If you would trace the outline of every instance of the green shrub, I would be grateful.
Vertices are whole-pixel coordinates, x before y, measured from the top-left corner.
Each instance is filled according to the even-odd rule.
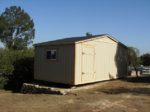
[[[27,58],[23,58],[15,61],[13,65],[14,65],[14,69],[13,73],[15,78],[21,81],[25,82],[26,80],[26,82],[31,81],[33,80],[33,76],[34,72],[33,74],[34,68],[34,58],[30,57],[25,57]]]
[[[33,57],[34,55],[33,49],[21,50],[14,50],[4,49],[0,49],[0,69],[3,70],[4,73],[7,74],[12,74],[13,70],[14,72],[14,67],[13,63],[14,63],[18,60],[22,59],[23,58]]]
[[[8,83],[8,79],[6,77],[0,76],[0,89],[4,89],[4,88],[7,84]]]
[[[2,87],[3,89],[4,85],[6,89],[8,89],[15,90],[15,91],[20,89],[22,85],[23,82],[28,82],[33,80],[33,72],[34,60],[33,56],[34,58],[34,53],[33,49],[19,50],[12,50],[4,49],[0,49],[0,72],[6,76],[8,76],[8,80],[6,85],[5,80],[6,79],[2,79],[1,84],[3,84]]]
[[[13,64],[13,58],[12,60],[13,57],[12,52],[8,50],[4,49],[0,49],[0,68],[3,72],[3,73],[7,74],[12,72],[13,71],[13,67],[12,62]]]

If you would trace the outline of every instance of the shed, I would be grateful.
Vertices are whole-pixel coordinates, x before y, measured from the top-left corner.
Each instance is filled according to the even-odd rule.
[[[89,35],[81,37],[74,37],[61,39],[35,44],[35,49],[34,78],[37,80],[47,81],[50,82],[61,83],[71,85],[77,85],[95,82],[119,78],[126,77],[127,73],[127,47],[123,44],[111,36],[107,34],[104,34],[100,35]]]

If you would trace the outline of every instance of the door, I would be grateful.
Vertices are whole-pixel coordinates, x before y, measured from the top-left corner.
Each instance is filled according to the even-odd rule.
[[[81,75],[82,82],[90,82],[94,80],[94,65],[95,61],[94,63],[95,58],[94,54],[95,56],[95,51],[93,46],[83,45],[82,48],[82,77]]]

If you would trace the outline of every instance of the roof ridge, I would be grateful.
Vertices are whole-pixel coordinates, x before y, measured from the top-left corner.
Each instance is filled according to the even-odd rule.
[[[84,36],[70,37],[63,38],[49,41],[45,42],[41,42],[41,43],[34,44],[34,46],[38,46],[51,45],[55,45],[70,44],[74,44],[80,42],[84,42],[86,40],[90,40],[96,38],[94,39],[99,38],[105,36],[122,45],[125,46],[124,44],[123,44],[115,38],[112,36],[108,34],[100,34],[98,35],[94,35]]]

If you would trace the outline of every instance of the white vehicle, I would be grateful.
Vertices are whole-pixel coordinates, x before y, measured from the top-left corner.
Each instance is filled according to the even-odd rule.
[[[143,66],[142,70],[142,74],[145,75],[150,75],[150,67],[149,66],[145,67],[147,66]]]

